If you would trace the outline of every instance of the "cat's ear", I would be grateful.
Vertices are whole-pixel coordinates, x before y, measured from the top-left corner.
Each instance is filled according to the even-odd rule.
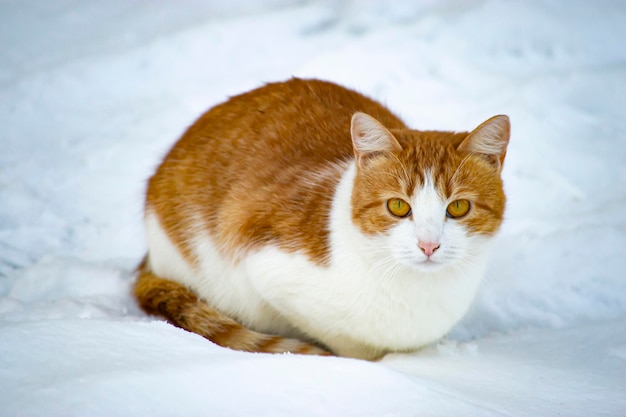
[[[505,157],[510,135],[510,121],[507,115],[497,115],[484,122],[475,129],[462,141],[456,150],[479,154],[493,164],[500,172]]]
[[[398,152],[402,150],[401,146],[393,135],[379,122],[374,118],[364,113],[358,112],[352,116],[351,125],[351,133],[354,151],[358,165],[360,166],[366,157],[374,154],[384,152]]]

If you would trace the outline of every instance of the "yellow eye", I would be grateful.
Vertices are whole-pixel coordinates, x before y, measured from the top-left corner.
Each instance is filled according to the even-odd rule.
[[[452,202],[448,205],[447,210],[447,216],[451,218],[460,218],[466,215],[469,211],[471,207],[469,200],[465,199],[461,199]]]
[[[399,198],[393,198],[387,201],[387,208],[391,214],[397,217],[405,217],[411,214],[411,208],[409,204],[405,201]]]

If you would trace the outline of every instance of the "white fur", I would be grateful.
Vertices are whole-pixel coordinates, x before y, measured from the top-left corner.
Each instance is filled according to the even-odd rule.
[[[403,219],[388,234],[374,237],[364,236],[351,220],[351,197],[356,169],[353,163],[343,176],[335,195],[330,216],[331,263],[329,267],[316,266],[303,254],[286,253],[275,247],[269,246],[247,255],[236,265],[224,260],[217,251],[209,236],[197,234],[194,240],[195,253],[201,260],[195,270],[190,269],[160,227],[153,214],[147,216],[150,264],[156,274],[190,286],[212,305],[256,330],[293,336],[299,333],[295,328],[320,341],[339,355],[373,359],[389,351],[412,350],[439,339],[465,314],[479,285],[485,268],[487,238],[469,238],[458,223],[445,217],[446,202],[437,193],[430,179],[416,194],[413,200],[413,219]],[[438,240],[442,246],[432,255],[430,263],[417,245],[419,239]]]
[[[246,326],[262,332],[278,333],[299,338],[301,334],[286,319],[281,317],[251,286],[245,266],[228,261],[218,252],[210,237],[202,233],[200,225],[194,228],[195,232],[192,245],[197,262],[196,267],[191,267],[164,231],[156,215],[148,208],[145,218],[148,244],[148,260],[151,270],[160,277],[181,283],[192,289],[212,306],[227,315],[236,319]]]
[[[144,220],[147,238],[148,248],[148,262],[151,270],[160,277],[181,282],[185,282],[191,279],[194,275],[194,271],[189,265],[169,238],[161,226],[157,217],[149,208],[147,208]]]

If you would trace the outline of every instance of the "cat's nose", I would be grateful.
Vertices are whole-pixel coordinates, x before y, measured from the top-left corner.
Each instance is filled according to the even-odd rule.
[[[429,257],[440,247],[440,243],[436,242],[424,242],[418,241],[418,247]]]

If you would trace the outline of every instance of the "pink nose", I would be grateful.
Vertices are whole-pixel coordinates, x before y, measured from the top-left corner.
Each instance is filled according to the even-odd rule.
[[[429,258],[438,248],[439,250],[440,244],[437,242],[424,242],[418,241],[418,246]]]

